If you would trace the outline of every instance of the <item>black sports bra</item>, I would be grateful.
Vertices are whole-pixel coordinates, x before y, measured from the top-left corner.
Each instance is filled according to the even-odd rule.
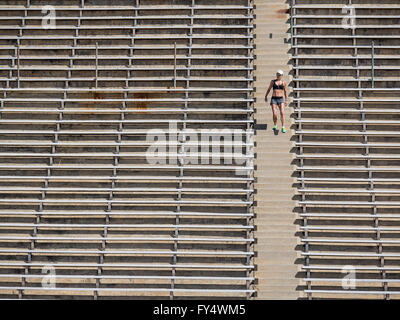
[[[273,89],[276,90],[284,90],[284,88],[283,81],[281,85],[277,85],[276,82],[278,80],[274,80],[273,85]]]

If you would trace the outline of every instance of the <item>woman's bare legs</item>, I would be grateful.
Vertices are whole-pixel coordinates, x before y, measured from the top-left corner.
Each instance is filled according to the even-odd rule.
[[[284,110],[284,105],[285,107],[284,103],[282,103],[279,105],[280,115],[281,119],[282,127],[285,127]]]
[[[274,127],[276,127],[278,119],[278,115],[277,112],[278,106],[274,104],[271,105],[271,106],[273,114],[273,119]]]

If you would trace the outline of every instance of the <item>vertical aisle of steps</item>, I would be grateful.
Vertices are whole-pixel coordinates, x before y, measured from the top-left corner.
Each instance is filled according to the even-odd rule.
[[[288,22],[289,18],[287,12],[288,6],[285,1],[261,0],[263,1],[255,1],[256,25],[255,53],[256,57],[255,63],[256,111],[256,120],[259,127],[263,124],[267,124],[267,130],[257,130],[256,141],[256,151],[257,157],[255,161],[257,168],[255,172],[256,181],[255,186],[257,193],[255,197],[257,202],[255,223],[257,243],[255,247],[257,254],[256,260],[257,295],[259,299],[295,299],[300,296],[296,289],[299,283],[296,278],[297,270],[296,262],[297,258],[296,248],[297,244],[296,229],[296,220],[293,184],[295,180],[292,177],[293,170],[291,150],[293,146],[291,139],[292,135],[290,114],[291,108],[286,108],[285,118],[287,133],[275,135],[272,129],[272,114],[270,105],[263,100],[270,81],[274,78],[277,70],[282,69],[285,73],[284,80],[290,85],[290,46],[287,42],[289,26]]]

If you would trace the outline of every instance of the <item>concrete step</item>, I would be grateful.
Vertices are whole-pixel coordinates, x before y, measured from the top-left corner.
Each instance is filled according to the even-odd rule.
[[[260,205],[260,207],[267,206],[271,208],[280,207],[285,208],[283,207],[289,208],[293,207],[295,203],[294,203],[292,199],[281,201],[283,200],[271,200],[275,198],[271,197],[270,199],[260,200],[257,201],[258,205]]]
[[[267,230],[270,235],[270,231],[273,230],[276,232],[280,233],[288,231],[287,232],[299,230],[299,226],[294,224],[294,218],[293,221],[289,221],[286,223],[281,223],[272,221],[268,221],[268,223],[263,223],[265,224],[260,223],[255,225],[259,226],[263,225],[264,230]],[[258,232],[260,231],[255,231]]]
[[[257,300],[295,300],[299,299],[302,292],[287,293],[291,291],[291,287],[290,287],[278,292],[275,290],[257,290]]]
[[[271,275],[275,274],[280,276],[281,278],[282,274],[291,275],[289,274],[294,275],[301,271],[301,266],[299,265],[295,265],[295,268],[293,265],[289,265],[288,261],[289,262],[293,262],[290,260],[289,261],[283,260],[285,261],[281,261],[281,263],[277,263],[273,265],[255,264],[257,265],[257,269],[256,271],[261,278],[261,276],[263,277],[267,275]]]
[[[285,191],[284,191],[280,193],[275,190],[271,189],[272,190],[261,192],[262,191],[258,192],[257,193],[254,197],[258,204],[262,205],[265,204],[263,199],[267,198],[271,194],[273,193],[274,195],[274,199],[276,203],[287,201],[285,200],[290,199],[295,195],[290,193],[286,194]]]
[[[296,185],[293,184],[289,186],[288,187],[287,183],[277,184],[261,182],[257,181],[257,187],[260,192],[256,194],[260,194],[261,191],[263,194],[268,194],[268,192],[271,192],[289,195],[293,194],[298,194]]]

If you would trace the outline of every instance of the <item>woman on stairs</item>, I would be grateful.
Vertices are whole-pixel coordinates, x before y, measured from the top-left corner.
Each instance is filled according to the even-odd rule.
[[[287,103],[288,98],[287,95],[287,87],[286,83],[282,80],[283,74],[284,74],[282,70],[278,70],[276,74],[277,78],[275,80],[271,80],[270,84],[265,96],[265,102],[268,102],[268,98],[269,92],[273,89],[272,97],[270,104],[272,108],[273,116],[274,127],[273,128],[274,132],[278,132],[277,121],[278,119],[277,110],[279,107],[282,126],[282,133],[286,133],[284,118],[284,107]]]

